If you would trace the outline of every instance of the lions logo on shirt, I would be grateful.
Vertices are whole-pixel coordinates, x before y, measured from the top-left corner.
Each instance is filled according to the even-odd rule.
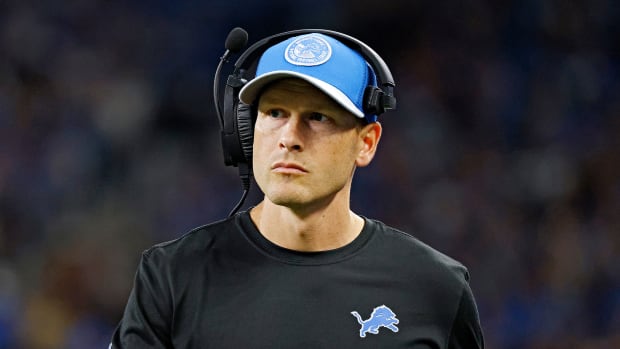
[[[303,66],[311,66],[323,64],[331,57],[332,49],[328,42],[323,38],[317,35],[309,34],[296,39],[288,45],[285,51],[285,59],[291,64]]]
[[[356,318],[361,327],[359,334],[361,338],[365,338],[367,333],[378,334],[380,328],[384,327],[389,329],[393,332],[398,332],[399,328],[395,325],[399,323],[399,321],[396,317],[396,315],[388,306],[382,305],[375,308],[368,320],[363,320],[360,315],[355,311],[350,312]]]

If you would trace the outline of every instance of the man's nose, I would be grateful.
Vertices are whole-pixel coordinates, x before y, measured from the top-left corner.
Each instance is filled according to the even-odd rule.
[[[300,117],[296,116],[290,116],[284,126],[281,130],[279,145],[280,149],[285,149],[289,151],[303,151],[303,126],[304,128],[303,122]]]

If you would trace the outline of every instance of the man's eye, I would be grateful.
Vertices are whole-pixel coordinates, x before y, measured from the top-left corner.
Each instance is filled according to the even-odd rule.
[[[283,112],[281,110],[277,109],[271,109],[273,110],[269,110],[267,114],[272,117],[275,118],[279,118],[283,116]]]
[[[310,116],[310,120],[324,122],[329,120],[329,118],[323,114],[319,113],[312,113]]]

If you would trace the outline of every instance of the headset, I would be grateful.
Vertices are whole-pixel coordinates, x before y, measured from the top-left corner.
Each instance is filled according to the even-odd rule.
[[[252,153],[254,124],[257,114],[256,105],[246,104],[239,100],[239,93],[241,89],[252,77],[246,76],[251,73],[262,53],[272,46],[291,37],[311,33],[320,33],[334,38],[361,54],[371,67],[378,79],[377,86],[366,87],[363,105],[365,114],[379,115],[388,110],[396,109],[396,99],[394,95],[395,82],[385,61],[371,48],[361,41],[351,36],[335,31],[323,29],[302,29],[283,32],[265,38],[255,43],[242,53],[235,63],[233,71],[226,80],[223,103],[223,111],[219,104],[221,98],[219,93],[221,68],[228,60],[230,54],[240,51],[247,43],[248,33],[241,28],[236,27],[228,35],[225,45],[226,50],[219,63],[215,73],[213,92],[216,112],[220,123],[222,145],[225,165],[238,167],[244,190],[242,198],[229,215],[230,217],[240,208],[248,193],[252,174]]]

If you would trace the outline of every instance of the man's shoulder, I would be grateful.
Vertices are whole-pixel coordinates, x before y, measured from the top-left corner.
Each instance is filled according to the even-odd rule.
[[[153,258],[161,258],[166,259],[177,258],[181,258],[185,256],[193,256],[197,254],[202,254],[210,249],[223,238],[231,236],[231,231],[237,229],[233,218],[227,218],[196,227],[185,233],[181,236],[175,239],[155,244],[143,252],[144,257],[148,259]]]
[[[459,261],[422,241],[413,234],[404,231],[390,226],[378,220],[371,220],[382,233],[382,245],[385,250],[385,253],[397,258],[400,262],[405,263],[418,271],[425,270],[432,273],[436,276],[443,275],[451,279],[455,279],[459,282],[469,282],[469,273],[465,265]]]

